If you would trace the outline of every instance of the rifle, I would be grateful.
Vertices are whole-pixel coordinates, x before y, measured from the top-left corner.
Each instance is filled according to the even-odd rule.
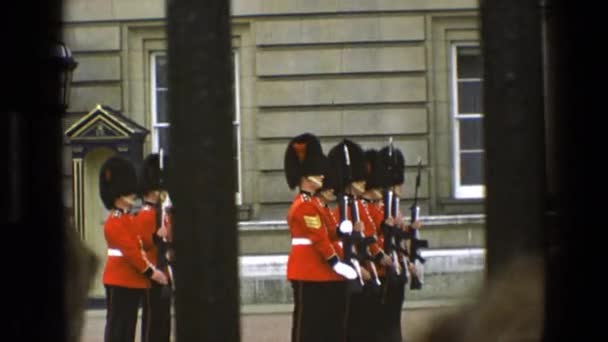
[[[400,263],[402,264],[403,269],[403,273],[402,278],[404,281],[404,283],[411,279],[410,283],[418,281],[416,275],[410,275],[408,264],[409,266],[411,262],[409,254],[409,249],[403,246],[405,242],[412,238],[412,234],[401,229],[398,222],[397,225],[393,227],[393,237],[394,235],[396,249],[401,253]],[[400,197],[394,194],[392,198],[391,205],[391,216],[396,219],[398,217],[400,205]]]
[[[361,268],[355,247],[355,240],[362,238],[361,233],[353,231],[349,233],[341,233],[340,229],[338,229],[338,233],[343,243],[344,258],[347,264],[349,264],[354,268],[357,273],[358,279],[348,282],[350,292],[355,293],[361,292],[365,284],[362,275]],[[340,217],[340,224],[347,220],[347,212],[351,198],[345,193],[342,193],[338,195],[339,201],[338,201]],[[347,145],[344,143],[344,152],[347,169],[349,175],[348,179],[350,180],[350,158]]]
[[[393,201],[395,196],[391,187],[386,187],[383,193],[384,213],[384,222],[382,222],[381,227],[384,237],[384,241],[383,248],[386,253],[391,256],[393,266],[387,270],[387,277],[390,277],[394,280],[401,279],[404,283],[407,282],[407,269],[406,264],[402,264],[398,256],[398,249],[397,236],[399,232],[397,227],[393,225],[389,225],[385,222],[390,216],[395,217],[393,211],[394,205]],[[393,146],[392,136],[389,140],[389,160],[392,160]],[[388,175],[392,175],[392,163],[388,163],[387,166]]]
[[[172,249],[170,240],[165,237],[163,237],[159,244],[159,266],[162,267],[167,266],[169,277],[169,281],[171,286],[174,291],[175,288],[172,265],[173,261],[171,259],[170,254]],[[160,223],[160,227],[166,229],[169,233],[171,228],[167,225],[171,222],[170,216],[170,212],[172,205],[168,192],[162,192],[161,197],[162,201],[160,210],[161,214]]]
[[[413,259],[415,269],[418,281],[410,283],[410,289],[415,290],[421,289],[424,282],[424,270],[423,265],[426,260],[421,256],[420,249],[423,248],[428,248],[428,240],[420,240],[418,229],[413,229],[413,238],[411,239],[409,248],[410,252],[410,258]],[[415,186],[415,195],[413,204],[410,208],[411,212],[411,222],[413,223],[417,221],[419,216],[420,208],[418,205],[418,190],[420,186],[421,168],[421,159],[419,156],[418,163],[418,167]]]
[[[368,246],[377,240],[373,237],[365,237],[363,232],[361,233],[359,238],[355,241],[358,251],[358,255],[361,261],[367,262],[372,272],[373,282],[372,284],[375,286],[381,286],[381,284],[377,271],[376,267],[370,252]],[[351,201],[351,210],[353,221],[356,223],[361,221],[359,211],[357,200],[354,194]]]
[[[170,286],[174,292],[175,288],[172,265],[173,261],[171,259],[170,254],[172,249],[170,239],[163,237],[158,243],[158,267],[161,268],[167,267]],[[170,212],[172,208],[172,203],[168,191],[162,191],[159,198],[161,199],[159,207],[157,211],[161,215],[157,215],[157,227],[165,229],[171,238],[171,229],[168,225],[171,216]],[[159,155],[159,167],[162,176],[164,167],[163,150],[160,148]]]

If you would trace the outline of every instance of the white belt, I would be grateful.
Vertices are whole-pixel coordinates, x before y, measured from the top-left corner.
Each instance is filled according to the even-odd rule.
[[[301,245],[311,245],[312,243],[312,241],[310,239],[306,238],[292,238],[292,246]]]
[[[108,256],[123,256],[122,252],[118,249],[108,249]]]

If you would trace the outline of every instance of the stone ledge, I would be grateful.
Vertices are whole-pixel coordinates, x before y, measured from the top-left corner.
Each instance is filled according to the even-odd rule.
[[[472,224],[485,224],[485,214],[467,214],[465,215],[440,215],[420,216],[419,220],[424,223],[424,226],[440,226],[449,225]],[[238,231],[266,231],[287,230],[288,228],[286,220],[270,220],[268,221],[256,221],[238,222]],[[404,217],[405,221],[409,221],[410,217]]]
[[[426,259],[425,268],[425,274],[439,274],[483,271],[485,264],[485,249],[479,248],[469,248],[465,249],[431,249],[421,251],[422,257]],[[240,266],[240,278],[256,278],[279,279],[285,278],[288,255],[260,255],[258,256],[242,256],[239,258]]]

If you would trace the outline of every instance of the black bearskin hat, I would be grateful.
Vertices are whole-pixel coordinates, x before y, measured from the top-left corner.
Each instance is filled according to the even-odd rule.
[[[382,185],[385,187],[399,185],[403,184],[405,179],[404,177],[405,169],[405,159],[400,149],[389,146],[386,146],[379,151],[379,160],[380,164],[379,168],[380,172],[380,177],[382,180]]]
[[[128,160],[118,156],[113,156],[106,160],[100,169],[99,180],[99,187],[101,200],[108,211],[114,207],[114,201],[121,196],[137,193],[137,177],[134,165]]]
[[[366,189],[383,188],[382,180],[380,177],[381,173],[379,169],[380,163],[380,156],[378,151],[374,149],[370,149],[365,151],[364,155],[365,165],[365,171]]]
[[[350,183],[363,180],[365,179],[364,153],[361,146],[345,138],[343,141],[331,149],[328,155],[331,167],[335,171],[336,181],[336,187],[334,188],[336,193],[343,193],[345,189]],[[350,162],[350,166],[347,165],[347,158],[346,153],[348,153],[348,159]]]
[[[160,157],[157,153],[147,155],[143,162],[139,179],[140,183],[139,190],[142,195],[150,191],[159,190],[164,190],[166,187],[166,173],[167,157],[163,156],[163,170],[161,170]]]
[[[323,175],[325,171],[324,162],[325,157],[319,140],[315,135],[308,133],[304,133],[292,139],[289,143],[286,149],[284,159],[284,169],[287,183],[290,189],[294,189],[299,183],[301,177],[312,175]]]
[[[334,189],[334,192],[337,186],[337,179],[336,170],[331,167],[330,161],[328,157],[324,156],[324,162],[323,160],[324,168],[324,173],[323,186],[317,191],[322,191],[330,189]]]

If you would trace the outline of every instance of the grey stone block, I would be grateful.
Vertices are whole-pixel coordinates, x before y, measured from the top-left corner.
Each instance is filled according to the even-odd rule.
[[[421,71],[425,69],[424,46],[404,46],[402,47],[356,47],[342,48],[328,47],[282,50],[262,50],[257,52],[257,72],[259,76],[303,75],[320,74],[391,72]]]
[[[99,51],[116,51],[120,49],[120,29],[118,25],[98,25],[88,26],[69,26],[64,29],[63,34],[65,44],[74,52]]]
[[[426,78],[422,76],[404,76],[396,77],[378,77],[374,78],[358,77],[352,77],[337,79],[309,80],[302,80],[260,81],[257,85],[257,104],[262,107],[283,106],[326,105],[353,104],[391,103],[410,102],[421,102],[426,100]]]
[[[485,226],[481,224],[476,225],[454,226],[444,226],[440,227],[430,226],[424,226],[423,227],[420,231],[421,238],[428,240],[429,244],[432,248],[453,248],[474,247],[483,247],[485,244]]]
[[[114,0],[98,0],[94,1],[86,0],[65,0],[63,3],[63,12],[62,19],[64,22],[81,21],[108,20],[113,18],[112,8],[113,6]]]
[[[319,136],[334,134],[340,131],[341,125],[341,116],[339,111],[296,111],[292,112],[283,112],[263,113],[257,114],[257,135],[261,138],[274,138],[281,137],[290,138],[307,131]],[[265,158],[259,154],[258,157]]]
[[[255,23],[256,37],[256,44],[261,45],[307,44],[354,42],[387,41],[415,41],[424,39],[424,17],[420,16],[403,15],[397,16],[383,16],[374,15],[365,17],[346,17],[315,19],[266,20]]]
[[[105,55],[101,55],[97,56],[93,55],[78,55],[74,57],[79,63],[78,67],[74,70],[73,81],[76,83],[84,81],[117,81],[121,79],[121,72],[120,57],[116,55],[109,56]]]
[[[67,0],[64,5],[63,20],[67,22],[97,21],[137,19],[165,18],[165,0],[97,0],[93,1],[89,0]]]
[[[74,86],[72,89],[70,109],[74,111],[79,112],[89,112],[98,104],[107,105],[115,109],[120,110],[122,109],[121,96],[121,87],[118,85],[105,85],[103,86]]]
[[[166,1],[164,0],[113,0],[113,14],[114,18],[119,20],[130,19],[143,19],[160,18],[165,19],[166,17],[165,9]]]
[[[363,110],[347,110],[343,112],[343,134],[348,135],[381,135],[426,133],[428,129],[426,110],[425,108],[410,108],[406,109],[393,109],[371,110],[361,111]]]
[[[258,200],[263,203],[272,203],[291,202],[297,192],[289,189],[286,182],[283,172],[263,172],[259,178],[259,186],[258,191],[259,195]]]
[[[239,232],[239,253],[243,255],[268,254],[284,254],[289,252],[290,246],[290,236],[289,231],[285,225],[285,229],[270,231],[257,231]]]
[[[320,0],[232,0],[232,15],[237,16],[270,15],[289,14],[313,14],[317,13],[354,12],[393,11],[422,10],[433,10],[478,9],[478,2],[474,0],[436,0],[432,1],[424,0],[375,0],[371,1],[351,0],[328,0],[324,1]]]

